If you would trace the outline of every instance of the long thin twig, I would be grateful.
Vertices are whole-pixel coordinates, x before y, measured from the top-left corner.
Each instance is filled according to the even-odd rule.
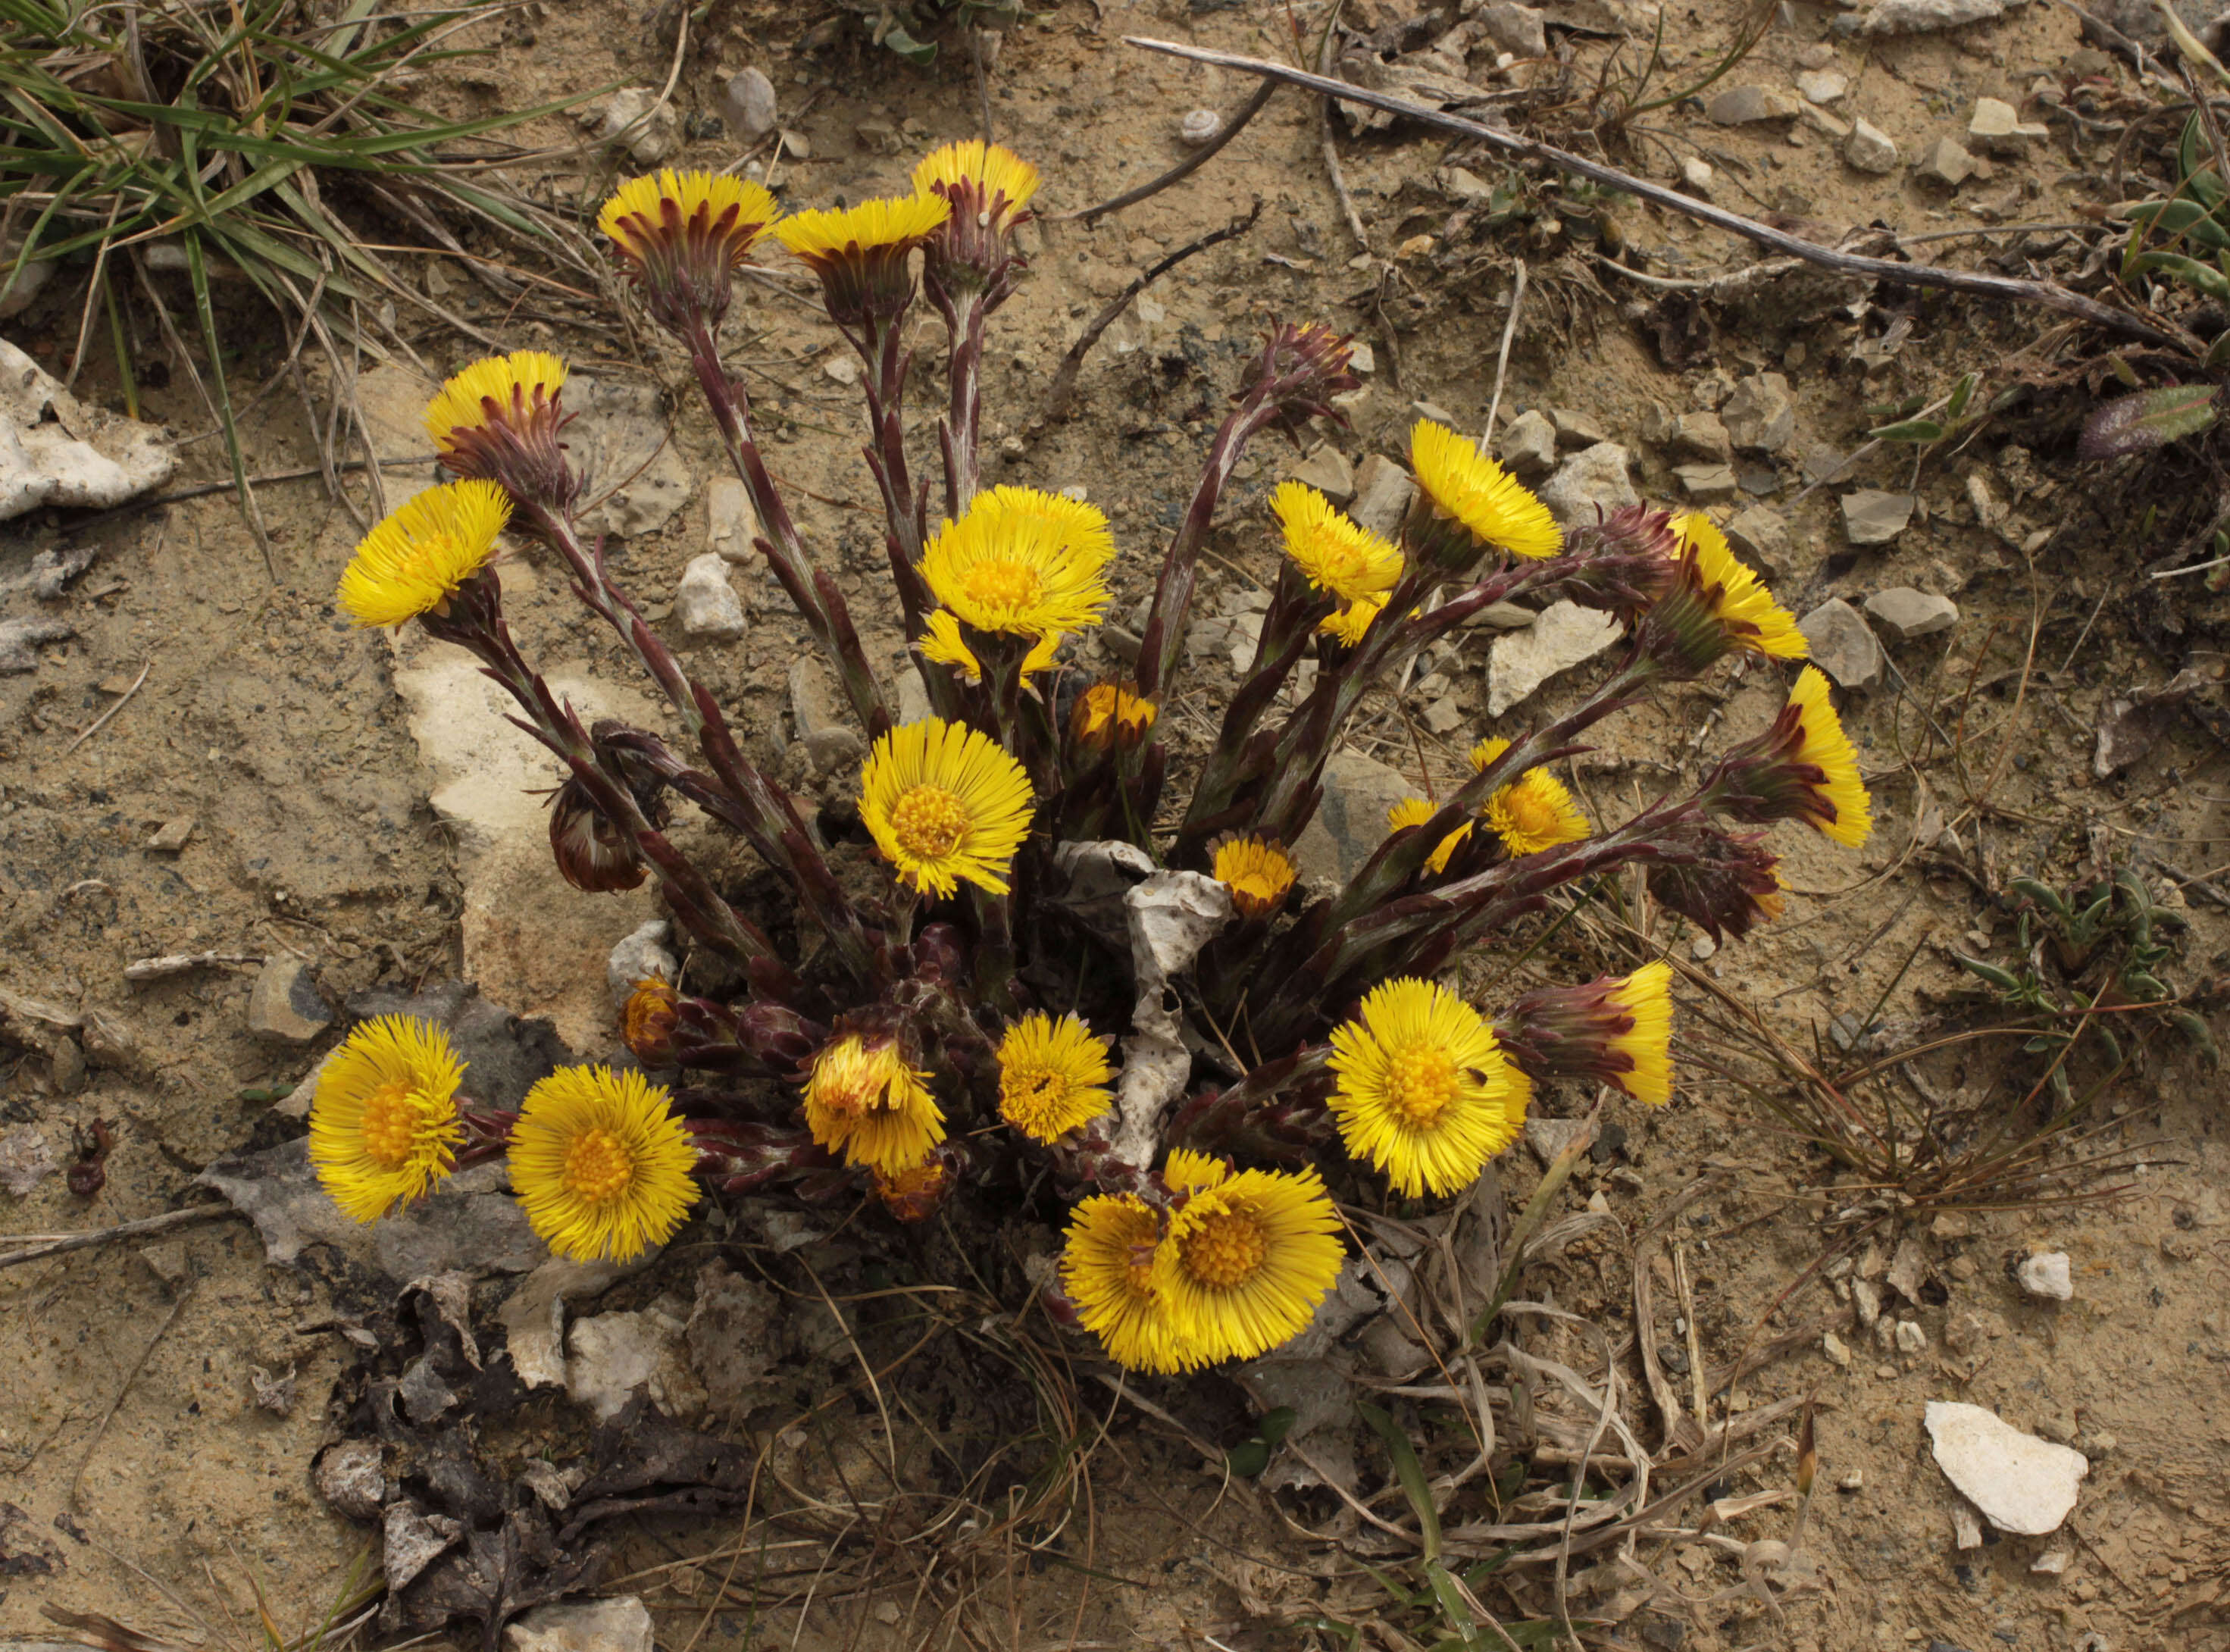
[[[1338,156],[1333,124],[1333,103],[1328,95],[1319,106],[1320,148],[1329,181],[1352,238],[1363,255],[1370,256],[1371,249],[1365,230],[1346,184]],[[1318,43],[1317,64],[1319,74],[1329,75],[1340,9],[1336,5]],[[1390,329],[1388,342],[1392,343]]]
[[[1215,136],[1185,159],[1157,177],[1097,205],[1065,213],[1043,215],[1042,223],[1081,222],[1088,227],[1099,218],[1140,202],[1178,182],[1203,165],[1232,140],[1269,101],[1276,88],[1274,81],[1264,81],[1246,104],[1221,126]]]
[[[144,1237],[189,1224],[238,1214],[232,1206],[220,1203],[194,1206],[100,1229],[45,1241],[0,1256],[0,1270],[64,1253],[105,1244],[115,1240]],[[2,1238],[0,1243],[14,1242]]]
[[[119,700],[81,732],[65,748],[64,756],[74,753],[118,714],[136,694],[146,680],[153,663],[151,655],[134,681]]]
[[[1272,61],[1144,37],[1125,36],[1125,42],[1147,50],[1266,77],[1477,139],[1494,148],[1545,164],[1731,231],[1768,248],[1841,273],[1911,286],[1935,287],[2042,305],[2169,350],[2188,353],[2195,342],[2120,309],[2053,283],[1916,264],[1839,252],[1753,219],[1561,149],[1501,129]]]
[[[1522,258],[1515,259],[1515,274],[1509,310],[1499,345],[1492,395],[1480,442],[1482,450],[1491,452],[1510,352],[1528,279],[1527,267]]]
[[[1263,199],[1257,195],[1248,213],[1165,255],[1135,279],[1102,310],[1071,347],[1057,371],[1047,397],[1046,417],[1054,422],[1067,417],[1083,361],[1097,340],[1147,287],[1178,263],[1209,248],[1247,233],[1260,217]]]

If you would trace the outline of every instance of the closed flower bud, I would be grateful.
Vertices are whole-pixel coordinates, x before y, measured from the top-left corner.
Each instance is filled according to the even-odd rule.
[[[1272,425],[1296,436],[1312,417],[1341,418],[1331,398],[1361,388],[1361,381],[1350,369],[1351,339],[1321,326],[1281,324],[1269,335],[1234,400],[1257,399],[1273,403],[1278,410]]]
[[[631,1053],[648,1068],[658,1069],[676,1066],[674,1035],[680,1018],[677,994],[672,984],[655,976],[638,980],[622,1009],[622,1037]]]
[[[555,792],[551,810],[549,834],[553,856],[561,875],[574,887],[591,894],[631,890],[643,883],[648,869],[630,835],[603,816],[577,777],[566,780]]]
[[[1648,892],[1661,905],[1685,917],[1720,941],[1730,934],[1740,939],[1760,923],[1779,920],[1784,909],[1783,884],[1776,869],[1776,858],[1761,846],[1762,833],[1734,836],[1705,826],[1692,843],[1679,846],[1686,852],[1653,865],[1647,874]]]
[[[873,1171],[874,1191],[895,1220],[910,1224],[924,1222],[937,1215],[958,1185],[964,1152],[957,1144],[946,1143],[935,1149],[918,1165],[893,1172]]]

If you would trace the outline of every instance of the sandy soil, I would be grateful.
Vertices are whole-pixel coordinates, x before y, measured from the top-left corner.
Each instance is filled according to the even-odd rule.
[[[1888,547],[1853,551],[1836,498],[1851,486],[1913,487],[1909,449],[1861,459],[1840,485],[1807,489],[1804,466],[1850,453],[1874,421],[1865,409],[1943,393],[1959,371],[2004,386],[2038,313],[1936,297],[1904,304],[1913,323],[1901,352],[1857,361],[1859,287],[1782,275],[1718,308],[1694,360],[1666,366],[1660,324],[1687,312],[1593,255],[1606,244],[1672,279],[1756,261],[1720,232],[1626,201],[1599,205],[1529,184],[1534,214],[1493,231],[1449,225],[1448,165],[1505,174],[1478,152],[1411,129],[1341,140],[1347,183],[1380,261],[1350,243],[1319,152],[1315,108],[1283,95],[1218,158],[1183,184],[1090,229],[1041,226],[1023,292],[1000,318],[985,387],[992,477],[1084,487],[1113,518],[1122,609],[1145,590],[1238,362],[1271,317],[1324,319],[1376,353],[1350,429],[1328,436],[1349,460],[1397,454],[1422,402],[1477,429],[1487,413],[1511,286],[1511,257],[1531,275],[1501,404],[1580,413],[1635,455],[1647,495],[1678,498],[1663,415],[1709,405],[1715,375],[1786,374],[1799,435],[1767,494],[1789,520],[1782,600],[1799,611],[1896,584],[1953,596],[1959,626],[1892,656],[1910,692],[1852,698],[1881,828],[1861,861],[1790,833],[1788,921],[1701,965],[1809,1050],[1838,1015],[1958,1013],[1953,947],[2001,956],[2013,921],[1974,885],[1916,854],[1919,708],[1959,719],[1990,809],[1967,831],[1968,865],[2068,882],[2101,845],[2201,874],[2226,861],[2220,746],[2178,722],[2127,772],[2093,778],[2091,732],[2106,701],[2219,659],[2196,629],[2188,658],[2163,658],[2137,636],[2123,595],[2144,544],[2115,490],[2127,480],[2072,457],[2079,397],[2040,393],[1955,453],[1930,456],[1913,524]],[[454,824],[429,801],[395,672],[410,663],[334,617],[330,595],[357,533],[313,480],[263,490],[274,579],[221,494],[94,528],[100,557],[61,607],[78,639],[0,682],[0,989],[121,1016],[137,1055],[60,1094],[43,1059],[0,1065],[0,1121],[35,1126],[65,1160],[75,1127],[110,1120],[117,1146],[89,1204],[58,1177],[0,1199],[0,1229],[58,1234],[171,1209],[211,1159],[299,1133],[273,1101],[324,1046],[273,1042],[247,1023],[253,965],[218,965],[135,987],[122,973],[155,953],[210,951],[305,958],[332,1003],[378,984],[409,990],[478,965],[483,991],[508,1009],[556,1016],[579,1044],[600,988],[602,951],[640,920],[580,902],[553,932],[474,939]],[[1961,1237],[1917,1229],[1932,1274],[1915,1352],[1854,1326],[1834,1281],[1817,1278],[1775,1311],[1766,1334],[1834,1320],[1850,1358],[1839,1365],[1814,1335],[1713,1404],[1741,1411],[1815,1394],[1824,1490],[1813,1527],[1830,1586],[1781,1620],[1734,1597],[1732,1563],[1692,1539],[1644,1546],[1657,1578],[1700,1603],[1682,1641],[1661,1617],[1651,1645],[2227,1647],[2230,1251],[2222,1079],[2167,1037],[2111,1094],[2110,1142],[2145,1161],[2116,1204],[1979,1214]],[[369,1533],[328,1510],[308,1469],[358,1353],[331,1326],[363,1306],[364,1281],[344,1267],[270,1265],[236,1221],[197,1225],[156,1242],[84,1251],[0,1274],[0,1633],[36,1639],[42,1604],[188,1638],[255,1639],[254,1590],[287,1631],[316,1619]],[[1083,1410],[1112,1420],[1098,1464],[1092,1546],[1069,1551],[1114,1582],[1011,1566],[990,1586],[988,1644],[1273,1646],[1305,1643],[1294,1621],[1360,1574],[1286,1526],[1254,1491],[1094,1384]],[[1582,1240],[1537,1288],[1630,1333],[1629,1239],[1699,1173],[1723,1185],[1683,1219],[1699,1342],[1708,1360],[1737,1354],[1827,1243],[1803,1191],[1818,1165],[1733,1088],[1690,1068],[1673,1107],[1611,1115],[1629,1133],[1568,1197],[1600,1191],[1616,1227]],[[1125,33],[1276,55],[1291,45],[1281,9],[1067,6],[1014,29],[991,68],[996,134],[1047,171],[1050,211],[1086,205],[1152,175],[1182,154],[1177,126],[1200,106],[1229,109],[1245,94],[1234,77],[1140,55]],[[1677,181],[1699,156],[1719,199],[1828,238],[1875,223],[1905,234],[2076,220],[2101,194],[2109,139],[2059,124],[1955,196],[1904,169],[1873,177],[1804,120],[1720,126],[1691,103],[1641,122],[1619,163]],[[784,163],[790,199],[856,199],[897,186],[920,150],[977,131],[964,61],[925,74],[851,46],[793,52],[799,18],[769,8],[716,10],[691,38],[675,94],[690,117],[718,111],[718,87],[746,63],[765,67],[811,158]],[[750,288],[735,350],[777,424],[771,459],[880,658],[899,651],[858,456],[857,401],[828,371],[836,336],[804,304]],[[1977,96],[2024,105],[2038,74],[2128,86],[2126,67],[2078,59],[2065,11],[2033,7],[1951,35],[1844,42],[1835,113],[1888,133],[1907,160],[1963,127]],[[734,1520],[664,1524],[633,1538],[616,1576],[653,1605],[663,1642],[763,1644],[803,1624],[796,1645],[917,1644],[913,1578],[892,1562],[887,1593],[865,1591],[767,1621],[719,1607]],[[2075,1517],[2059,1536],[1955,1547],[1952,1499],[1920,1427],[1928,1399],[1968,1399],[2076,1443],[2094,1462]],[[532,43],[506,48],[500,90],[443,79],[427,95],[459,109],[663,78],[669,52],[609,4],[541,16]],[[1711,709],[1724,736],[1762,726],[1779,700],[1761,673],[1612,723],[1576,779],[1600,814],[1647,797],[1665,752]],[[747,641],[688,658],[777,766],[799,636],[769,578],[740,581],[754,612]],[[1247,210],[1264,210],[1251,235],[1188,261],[1103,340],[1083,378],[1080,416],[1039,421],[1052,365],[1086,320],[1148,262]],[[1273,565],[1260,500],[1304,455],[1264,446],[1247,461],[1213,542],[1205,606]],[[671,354],[644,358],[620,337],[506,316],[450,270],[463,312],[514,345],[553,340],[617,383],[678,385]],[[1485,716],[1484,640],[1449,668],[1460,725],[1438,736],[1389,720],[1365,747],[1413,774],[1458,771]],[[632,680],[552,577],[523,582],[513,622],[530,653]],[[617,548],[616,565],[658,621],[684,563],[704,547],[702,491]],[[2220,979],[2230,922],[2152,874],[2189,926],[2171,971],[2185,987]],[[1800,7],[1731,79],[1785,89],[1834,14]],[[289,387],[280,385],[248,420],[261,473],[314,464]],[[1660,86],[1682,85],[1726,38],[1740,10],[1723,1],[1681,13]],[[150,414],[184,439],[189,480],[222,474],[221,446],[179,372]],[[1216,1449],[1239,1442],[1246,1409],[1232,1390],[1148,1386]],[[2035,1249],[2073,1258],[2076,1293],[2059,1306],[2025,1298],[2008,1263]],[[561,165],[533,186],[546,200],[592,205],[613,173],[603,155]],[[9,334],[51,364],[74,335],[58,290]],[[671,441],[686,477],[714,474],[718,453],[694,405],[674,409]],[[0,573],[56,542],[64,523],[39,514],[0,533]],[[1614,5],[1568,42],[1573,86],[1595,85]],[[1170,715],[1201,725],[1228,674],[1211,666]],[[1997,1077],[1963,1048],[1933,1060],[1947,1090]],[[478,352],[430,328],[416,339],[436,375]],[[258,1406],[254,1371],[293,1372],[285,1414]],[[1734,1492],[1787,1487],[1786,1455],[1735,1477]],[[1539,1167],[1515,1151],[1499,1167],[1513,1209]],[[1940,753],[1924,772],[1956,816],[1963,784]],[[1968,477],[1978,475],[2014,519],[1977,522]],[[146,666],[145,685],[99,734],[71,747]],[[1739,1536],[1784,1535],[1788,1508],[1750,1516]],[[174,856],[146,839],[191,818],[192,837]],[[1973,264],[1971,241],[1924,243],[1934,257]],[[694,163],[735,152],[714,135],[688,145]],[[1305,1524],[1337,1506],[1292,1496]],[[2047,1547],[2069,1551],[2065,1570],[2038,1573]],[[1544,1111],[1575,1113],[1584,1098],[1549,1096]]]

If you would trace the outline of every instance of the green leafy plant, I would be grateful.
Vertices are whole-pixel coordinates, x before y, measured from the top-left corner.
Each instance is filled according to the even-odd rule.
[[[2089,1040],[2112,1070],[2125,1064],[2124,1037],[2148,1024],[2172,1028],[2218,1063],[2220,1057],[2211,1031],[2159,973],[2174,950],[2161,932],[2182,926],[2181,919],[2156,907],[2141,878],[2127,868],[2116,868],[2111,878],[2064,895],[2040,880],[2017,877],[2008,886],[2023,898],[2016,919],[2016,961],[2009,968],[1955,952],[1956,962],[1993,990],[2004,1009],[2050,1019],[2053,1023],[2024,1042],[2024,1051],[2053,1057],[2046,1079],[2063,1105],[2074,1100],[2069,1065],[2079,1047]]]
[[[463,250],[441,215],[565,254],[578,235],[487,177],[508,155],[451,148],[577,103],[592,91],[527,110],[461,121],[436,119],[405,100],[408,74],[482,51],[446,44],[490,14],[458,7],[388,17],[354,0],[332,22],[313,22],[290,0],[109,6],[77,0],[0,0],[0,213],[7,230],[5,287],[37,259],[87,266],[87,287],[69,377],[82,365],[96,313],[103,313],[126,404],[137,414],[137,390],[116,287],[127,270],[173,330],[156,273],[183,271],[211,382],[202,389],[227,435],[236,485],[246,500],[246,476],[218,323],[215,281],[235,274],[291,320],[289,332],[326,348],[381,327],[384,306],[414,306],[477,333],[421,291],[349,226],[345,207],[377,207],[447,250]],[[490,263],[467,259],[467,268],[500,290],[518,291],[517,280]],[[573,245],[570,261],[583,275],[593,272],[584,246]]]

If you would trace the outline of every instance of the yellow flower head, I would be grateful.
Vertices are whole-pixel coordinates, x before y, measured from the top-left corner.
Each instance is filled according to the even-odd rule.
[[[1426,825],[1439,811],[1436,804],[1421,797],[1405,797],[1389,809],[1388,815],[1389,831],[1395,833]],[[1470,837],[1473,827],[1468,821],[1444,836],[1434,848],[1426,864],[1428,874],[1437,875],[1444,871],[1454,855]]]
[[[1103,752],[1117,746],[1128,751],[1141,744],[1155,725],[1159,709],[1155,702],[1138,695],[1132,682],[1108,681],[1093,684],[1078,697],[1071,713],[1070,733],[1072,743],[1081,749]]]
[[[950,898],[963,878],[996,894],[1008,892],[1007,868],[1028,831],[1034,800],[1028,777],[1019,763],[982,732],[933,717],[895,727],[877,739],[863,767],[860,812],[878,848],[902,880],[925,893]]]
[[[957,669],[970,684],[982,681],[982,663],[965,641],[957,619],[950,610],[938,608],[925,616],[925,634],[916,646],[924,659]],[[1025,656],[1020,670],[1024,680],[1051,668],[1065,636],[1057,631],[1039,638]]]
[[[1672,1075],[1669,1051],[1672,1016],[1669,965],[1656,959],[1628,975],[1612,990],[1609,1001],[1633,1023],[1629,1029],[1612,1036],[1612,1051],[1631,1062],[1631,1069],[1613,1080],[1638,1100],[1654,1106],[1665,1105],[1671,1099]]]
[[[848,1164],[865,1165],[888,1175],[919,1166],[946,1134],[942,1111],[926,1084],[927,1073],[911,1067],[895,1042],[848,1034],[833,1040],[815,1055],[805,1089],[804,1113],[814,1141],[832,1152],[841,1152]]]
[[[1039,170],[1002,145],[988,145],[980,139],[944,145],[917,164],[912,180],[918,195],[937,194],[953,201],[955,212],[971,211],[988,216],[989,229],[1006,230],[1019,218],[1040,185]]]
[[[756,182],[709,171],[663,171],[623,183],[599,211],[599,226],[620,252],[654,319],[686,341],[700,325],[716,330],[731,301],[732,274],[779,213],[770,192]]]
[[[1281,909],[1298,877],[1298,867],[1279,842],[1253,836],[1226,837],[1215,847],[1212,875],[1227,887],[1240,917],[1250,920],[1267,918]]]
[[[1523,1123],[1523,1102],[1510,1082],[1506,1063],[1492,1031],[1476,1010],[1437,984],[1414,978],[1384,982],[1363,998],[1360,1016],[1333,1029],[1331,1067],[1338,1083],[1328,1102],[1350,1152],[1382,1170],[1395,1190],[1406,1195],[1454,1192],[1474,1181],[1490,1159],[1514,1140]]]
[[[1789,696],[1789,707],[1795,713],[1800,739],[1793,758],[1796,764],[1818,771],[1819,779],[1808,788],[1812,795],[1807,816],[1823,835],[1846,847],[1856,849],[1865,843],[1871,831],[1871,801],[1859,774],[1855,752],[1830,700],[1827,681],[1816,668],[1807,666],[1801,671]]]
[[[680,1001],[675,988],[661,978],[648,977],[637,981],[623,1007],[622,1019],[622,1038],[631,1053],[648,1068],[664,1068],[674,1065],[674,1035],[680,1023]]]
[[[1202,1362],[1190,1350],[1179,1350],[1157,1294],[1155,1264],[1163,1236],[1162,1216],[1135,1194],[1095,1195],[1080,1202],[1071,1217],[1060,1266],[1063,1289],[1073,1302],[1082,1325],[1098,1337],[1110,1357],[1128,1369],[1171,1374]]]
[[[508,521],[511,506],[504,490],[490,481],[469,480],[425,489],[375,526],[359,544],[338,584],[338,603],[357,628],[397,625],[442,609],[464,583],[480,572],[494,555],[496,539]]]
[[[429,436],[448,462],[448,450],[456,432],[483,429],[494,422],[518,422],[545,406],[554,408],[568,374],[565,363],[545,351],[524,350],[475,361],[446,381],[425,410],[424,423]]]
[[[848,209],[811,210],[792,214],[774,225],[777,238],[795,255],[815,265],[891,248],[911,248],[944,223],[951,214],[951,203],[943,196],[918,192],[908,197],[874,198]]]
[[[956,1183],[953,1170],[944,1155],[932,1152],[922,1163],[912,1168],[890,1173],[877,1170],[872,1173],[875,1192],[896,1220],[910,1223],[924,1221],[935,1214],[951,1195]]]
[[[1319,623],[1318,633],[1330,636],[1346,648],[1357,647],[1385,607],[1385,598],[1365,597],[1348,603]]]
[[[1272,494],[1271,505],[1282,526],[1286,552],[1316,589],[1331,593],[1345,605],[1370,597],[1382,600],[1402,575],[1404,558],[1395,545],[1363,528],[1335,508],[1323,494],[1299,481],[1282,482]]]
[[[685,1122],[673,1113],[668,1090],[651,1084],[637,1070],[580,1066],[559,1068],[530,1089],[511,1134],[508,1159],[512,1184],[533,1229],[557,1255],[580,1262],[631,1259],[676,1233],[701,1192],[693,1176],[699,1153]]]
[[[1705,602],[1727,629],[1732,647],[1772,657],[1800,660],[1808,656],[1808,647],[1792,615],[1776,603],[1754,572],[1734,556],[1723,532],[1702,513],[1691,512],[1676,518],[1672,525],[1683,556],[1692,556]]]
[[[392,1015],[364,1023],[352,1031],[320,1071],[310,1114],[309,1155],[321,1184],[344,1212],[360,1223],[376,1222],[396,1206],[418,1198],[452,1171],[464,1132],[454,1098],[464,1071],[442,1029],[430,1023]]]
[[[1539,558],[1554,555],[1562,545],[1562,534],[1546,506],[1467,438],[1429,419],[1421,419],[1412,429],[1410,445],[1411,465],[1421,489],[1438,513],[1459,523],[1477,540],[1523,558]]]
[[[958,522],[946,522],[925,548],[919,571],[938,601],[976,629],[1041,637],[1050,633],[1080,631],[1098,623],[1110,595],[1101,578],[1114,550],[1105,515],[1090,504],[1028,487],[998,487],[978,495]]]
[[[1485,822],[1514,858],[1588,837],[1590,827],[1563,784],[1544,770],[1535,769],[1495,791],[1482,808]],[[1473,771],[1482,772],[1510,747],[1509,740],[1492,737],[1477,744],[1468,755]]]
[[[1042,1012],[1032,1012],[1010,1025],[998,1046],[1001,1114],[1010,1126],[1038,1141],[1050,1143],[1104,1113],[1110,1104],[1109,1082],[1113,1075],[1105,1042],[1073,1013],[1055,1020]]]
[[[775,226],[777,238],[821,277],[826,309],[841,327],[857,327],[872,316],[888,319],[903,312],[913,294],[907,255],[949,221],[952,204],[943,194],[917,194],[907,197],[870,200],[848,209],[809,210],[792,215]]]
[[[1572,1078],[1589,1084],[1609,1083],[1652,1107],[1668,1101],[1672,1093],[1670,967],[1660,959],[1624,978],[1605,978],[1581,985],[1549,986],[1528,993],[1513,1003],[1496,1030],[1511,1074],[1533,1079]]]
[[[626,255],[641,264],[673,254],[680,242],[699,242],[717,250],[729,271],[743,261],[755,243],[781,215],[774,197],[761,184],[732,175],[703,170],[667,170],[625,181],[601,207],[597,227]]]
[[[1305,1329],[1336,1280],[1344,1256],[1340,1223],[1321,1178],[1313,1168],[1293,1173],[1247,1169],[1206,1181],[1207,1166],[1198,1158],[1178,1169],[1190,1188],[1156,1255],[1153,1280],[1158,1311],[1168,1322],[1180,1369],[1232,1358],[1252,1358],[1281,1345]]]

